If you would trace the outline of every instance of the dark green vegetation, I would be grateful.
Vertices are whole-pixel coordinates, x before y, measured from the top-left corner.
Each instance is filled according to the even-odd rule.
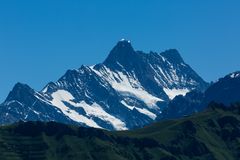
[[[232,160],[240,158],[240,105],[234,105],[229,108],[224,106],[212,103],[206,111],[187,117],[177,120],[164,121],[150,125],[142,129],[132,131],[112,132],[96,129],[70,126],[53,122],[46,123],[38,122],[20,122],[10,126],[2,126],[0,129],[0,160],[21,159],[25,160],[46,159],[58,160],[65,159],[69,160],[74,159],[81,159],[85,160],[89,159],[104,160],[110,159],[115,160],[134,159],[138,160],[143,159],[148,160],[152,159],[169,160],[202,160]]]

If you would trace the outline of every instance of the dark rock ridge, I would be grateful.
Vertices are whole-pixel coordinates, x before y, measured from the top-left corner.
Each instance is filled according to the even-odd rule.
[[[212,102],[224,104],[226,106],[228,106],[234,103],[240,102],[240,93],[239,95],[240,87],[240,72],[238,71],[229,74],[212,84],[207,88],[205,92],[200,92],[195,90],[191,91],[184,96],[178,95],[180,96],[176,96],[171,102],[170,101],[168,107],[164,109],[162,114],[157,118],[159,119],[170,119],[177,118],[190,115],[197,112],[204,110],[208,104]]]

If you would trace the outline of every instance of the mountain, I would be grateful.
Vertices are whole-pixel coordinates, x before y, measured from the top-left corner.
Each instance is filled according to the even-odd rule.
[[[48,121],[53,121],[57,120],[58,122],[67,123],[74,123],[72,120],[62,114],[62,113],[58,108],[54,107],[49,103],[43,100],[44,98],[41,94],[37,92],[32,89],[27,85],[19,83],[17,83],[9,94],[5,102],[0,105],[0,124],[8,124],[21,120],[33,121],[37,120]]]
[[[161,114],[162,110],[168,106],[169,101],[178,95],[183,95],[192,90],[204,91],[208,85],[189,65],[184,62],[177,50],[171,49],[161,53],[149,52],[151,53],[145,53],[141,51],[135,51],[129,41],[123,39],[117,43],[103,63],[98,64],[91,66],[86,66],[82,65],[79,69],[68,70],[57,82],[50,82],[43,90],[38,92],[33,90],[28,85],[18,83],[9,94],[5,101],[0,107],[0,124],[12,123],[19,120],[28,121],[40,120],[41,121],[54,121],[72,124],[76,123],[80,125],[111,130],[123,130],[141,127],[154,121],[159,114]]]
[[[72,160],[76,159],[93,160],[97,159],[112,160],[148,160],[152,159],[165,160],[226,160],[235,160],[239,159],[240,153],[239,149],[240,145],[240,105],[238,104],[228,107],[214,103],[210,103],[212,104],[203,112],[177,120],[162,121],[140,129],[129,131],[113,132],[99,129],[79,127],[66,125],[54,122],[42,123],[44,122],[21,122],[8,126],[4,126],[0,127],[0,160],[17,159],[21,160],[32,159],[45,160],[43,159],[60,160],[65,159]]]
[[[168,107],[163,110],[161,115],[158,118],[158,120],[167,119],[179,118],[180,117],[190,115],[197,112],[201,111],[207,107],[209,103],[214,102],[221,103],[227,106],[231,104],[236,102],[240,102],[240,93],[239,95],[240,87],[240,73],[239,71],[228,74],[224,77],[213,83],[207,88],[205,92],[201,92],[194,90],[189,92],[184,96],[180,95],[175,97],[171,102],[170,100]]]
[[[236,102],[240,102],[240,93],[239,95],[240,87],[240,71],[239,71],[228,74],[224,77],[219,79],[216,83],[213,84],[206,90],[205,95],[205,100],[204,98],[205,104],[210,102],[213,101],[220,103],[222,103],[226,105],[230,105],[232,103]]]
[[[209,104],[203,104],[203,102],[205,95],[204,93],[194,90],[189,92],[184,96],[182,95],[177,96],[171,101],[169,103],[167,108],[163,109],[162,114],[157,117],[157,120],[170,119],[175,119],[191,115],[191,114],[199,112],[206,108],[206,106]]]

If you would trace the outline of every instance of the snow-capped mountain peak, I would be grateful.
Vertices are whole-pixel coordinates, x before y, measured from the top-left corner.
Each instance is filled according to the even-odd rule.
[[[111,67],[121,66],[128,67],[128,65],[130,65],[132,60],[137,58],[137,54],[134,50],[130,41],[126,40],[122,40],[118,42],[114,48],[113,46],[113,48],[106,59],[103,63],[105,65]]]
[[[169,101],[178,95],[184,95],[188,92],[194,89],[200,90],[204,90],[208,84],[192,70],[190,66],[185,63],[177,50],[173,49],[160,53],[153,52],[147,53],[134,50],[130,41],[123,39],[115,45],[104,62],[91,66],[86,66],[82,65],[79,69],[72,69],[67,71],[58,81],[47,84],[42,91],[37,92],[29,87],[19,84],[15,86],[9,97],[0,107],[0,112],[9,114],[0,115],[0,122],[3,123],[13,122],[19,120],[38,120],[47,121],[52,120],[67,123],[72,123],[90,127],[103,128],[111,130],[124,130],[143,126],[154,121],[158,115],[160,115],[162,110],[168,106]],[[9,103],[15,99],[18,103]]]

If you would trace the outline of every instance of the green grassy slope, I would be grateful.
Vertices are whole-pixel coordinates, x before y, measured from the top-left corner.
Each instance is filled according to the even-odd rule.
[[[115,160],[148,160],[152,159],[163,160],[222,160],[237,160],[240,156],[240,105],[236,105],[228,109],[216,104],[212,104],[206,111],[191,116],[176,120],[165,121],[153,124],[144,128],[132,131],[112,132],[89,128],[69,126],[52,122],[47,123],[37,122],[20,122],[13,125],[0,127],[0,160],[32,160],[39,159],[60,160],[65,159],[69,160],[74,159],[78,160],[81,159],[86,160],[91,159],[102,160],[106,160],[110,159]]]

